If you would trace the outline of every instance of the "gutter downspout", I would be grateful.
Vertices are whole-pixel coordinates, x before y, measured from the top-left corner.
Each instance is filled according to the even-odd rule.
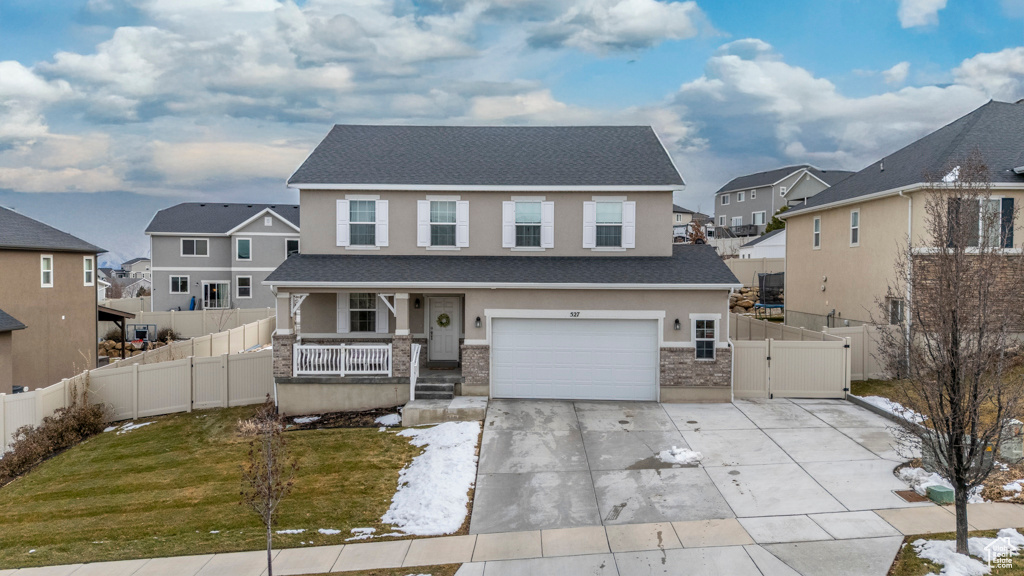
[[[908,260],[909,272],[905,289],[904,321],[905,327],[905,357],[907,358],[909,367],[911,329],[911,320],[910,307],[912,295],[913,266],[912,251],[913,242],[912,229],[913,205],[911,196],[905,195],[902,189],[898,195],[907,199],[908,203],[907,237],[908,247]]]

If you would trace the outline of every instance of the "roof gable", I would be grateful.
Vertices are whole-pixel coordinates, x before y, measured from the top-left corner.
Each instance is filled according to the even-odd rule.
[[[762,187],[773,186],[798,172],[805,171],[828,185],[832,185],[850,176],[853,172],[841,170],[824,170],[808,164],[802,164],[783,167],[767,171],[740,176],[733,179],[719,189],[716,194],[724,193],[738,190],[753,189]]]
[[[554,190],[564,187],[629,187],[676,190],[684,186],[683,180],[657,135],[650,126],[549,126],[545,127],[397,126],[336,125],[288,180],[290,186],[299,188],[428,189],[435,187],[444,189],[543,188]]]
[[[0,333],[5,332],[9,332],[11,331],[25,329],[26,325],[19,321],[2,310],[0,310]]]
[[[780,239],[779,236],[784,233],[785,229],[784,228],[770,231],[741,246],[741,248],[746,248],[755,246],[773,238]]]
[[[298,231],[299,223],[299,206],[282,204],[202,203],[183,203],[158,211],[146,229],[146,234],[208,234],[227,235],[233,230],[239,228],[261,216],[269,211]]]
[[[19,250],[34,250],[76,252],[96,254],[105,252],[105,250],[72,235],[6,208],[0,207],[0,249]]]

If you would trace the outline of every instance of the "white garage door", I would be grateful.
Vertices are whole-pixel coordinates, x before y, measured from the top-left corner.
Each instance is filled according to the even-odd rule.
[[[497,398],[536,398],[614,400],[656,400],[659,367],[657,321],[649,320],[563,319],[502,319],[494,319],[492,326],[491,367],[491,395]]]

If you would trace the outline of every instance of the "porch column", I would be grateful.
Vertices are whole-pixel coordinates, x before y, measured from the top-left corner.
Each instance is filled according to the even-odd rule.
[[[409,325],[409,293],[396,293],[394,299],[396,322],[396,327],[392,343],[392,372],[395,377],[409,377],[412,339]]]
[[[292,369],[293,347],[296,337],[290,305],[291,301],[290,293],[284,292],[278,292],[276,299],[276,329],[272,337],[273,359],[273,377],[278,378],[287,378],[292,376]]]

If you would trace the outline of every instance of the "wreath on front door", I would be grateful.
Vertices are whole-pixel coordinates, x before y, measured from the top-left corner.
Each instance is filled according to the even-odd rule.
[[[438,326],[444,328],[449,326],[451,321],[450,316],[446,313],[442,313],[437,317],[436,321]]]

